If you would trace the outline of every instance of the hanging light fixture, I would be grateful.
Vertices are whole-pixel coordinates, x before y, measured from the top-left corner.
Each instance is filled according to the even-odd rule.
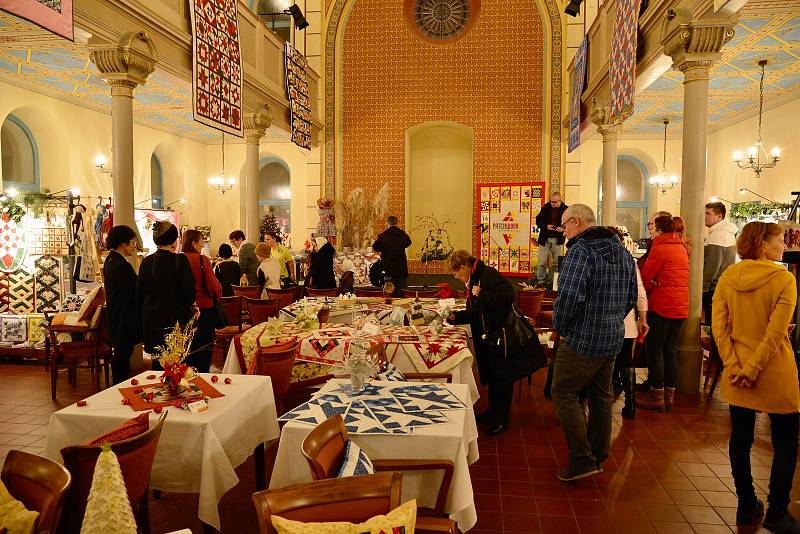
[[[761,75],[759,89],[758,133],[756,143],[747,150],[747,156],[746,160],[743,151],[736,151],[733,156],[735,162],[740,169],[753,169],[757,180],[760,176],[761,172],[765,169],[774,168],[777,164],[780,158],[780,148],[774,147],[768,156],[763,146],[762,129],[762,119],[763,109],[765,68],[768,62],[764,58],[757,63],[761,68]],[[762,162],[762,153],[764,159]]]
[[[225,156],[224,131],[222,137],[222,172],[220,176],[216,176],[209,178],[208,182],[212,189],[219,192],[224,196],[226,192],[231,190],[237,184],[236,178],[232,177],[226,177],[225,172]]]
[[[679,184],[679,179],[676,175],[668,173],[666,167],[667,134],[667,130],[669,123],[669,119],[663,119],[664,129],[664,136],[663,155],[661,173],[648,179],[651,186],[661,191],[663,195],[668,190],[675,188]]]

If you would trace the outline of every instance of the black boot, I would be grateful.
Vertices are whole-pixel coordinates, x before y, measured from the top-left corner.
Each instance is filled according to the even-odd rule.
[[[636,381],[635,368],[631,367],[628,367],[621,370],[624,395],[624,406],[622,410],[622,417],[626,419],[635,419],[635,401]]]

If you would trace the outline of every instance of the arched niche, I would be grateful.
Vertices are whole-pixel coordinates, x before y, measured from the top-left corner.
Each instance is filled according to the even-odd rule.
[[[617,212],[616,225],[626,227],[632,239],[636,240],[647,237],[646,226],[649,214],[649,189],[648,184],[649,172],[647,166],[637,158],[627,155],[618,155],[617,160],[616,200]],[[598,211],[597,216],[599,224],[611,224],[601,220],[602,208],[602,166],[598,172]]]
[[[407,230],[413,243],[408,252],[411,258],[420,258],[424,255],[427,239],[429,251],[435,244],[439,231],[435,224],[439,222],[450,244],[442,243],[443,247],[470,250],[472,241],[473,165],[473,152],[474,134],[472,128],[455,122],[435,121],[422,124],[406,129],[406,193],[405,198]]]
[[[13,114],[9,114],[3,121],[0,130],[0,154],[2,158],[2,168],[3,186],[5,190],[14,189],[25,192],[38,191],[40,186],[39,155],[38,145],[35,137],[26,123]]]
[[[258,184],[260,213],[262,218],[267,212],[271,212],[284,234],[288,235],[291,230],[291,173],[288,165],[283,159],[273,156],[260,158],[259,165],[259,180]]]

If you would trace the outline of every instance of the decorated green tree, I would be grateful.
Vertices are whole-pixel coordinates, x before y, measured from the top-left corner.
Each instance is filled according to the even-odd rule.
[[[274,232],[283,239],[285,237],[279,226],[276,218],[273,214],[271,206],[269,207],[264,216],[261,222],[260,229],[260,236],[259,241],[263,241],[264,235],[269,231]]]

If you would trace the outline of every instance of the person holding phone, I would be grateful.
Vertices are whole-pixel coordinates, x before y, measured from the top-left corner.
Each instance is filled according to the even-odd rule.
[[[562,255],[565,239],[561,219],[568,206],[562,202],[560,193],[555,191],[550,194],[550,200],[536,216],[536,224],[539,229],[539,236],[538,240],[539,248],[538,264],[536,277],[538,287],[548,287],[548,281],[552,284],[553,270],[557,264],[558,257]],[[548,257],[551,262],[551,270],[547,269]]]

